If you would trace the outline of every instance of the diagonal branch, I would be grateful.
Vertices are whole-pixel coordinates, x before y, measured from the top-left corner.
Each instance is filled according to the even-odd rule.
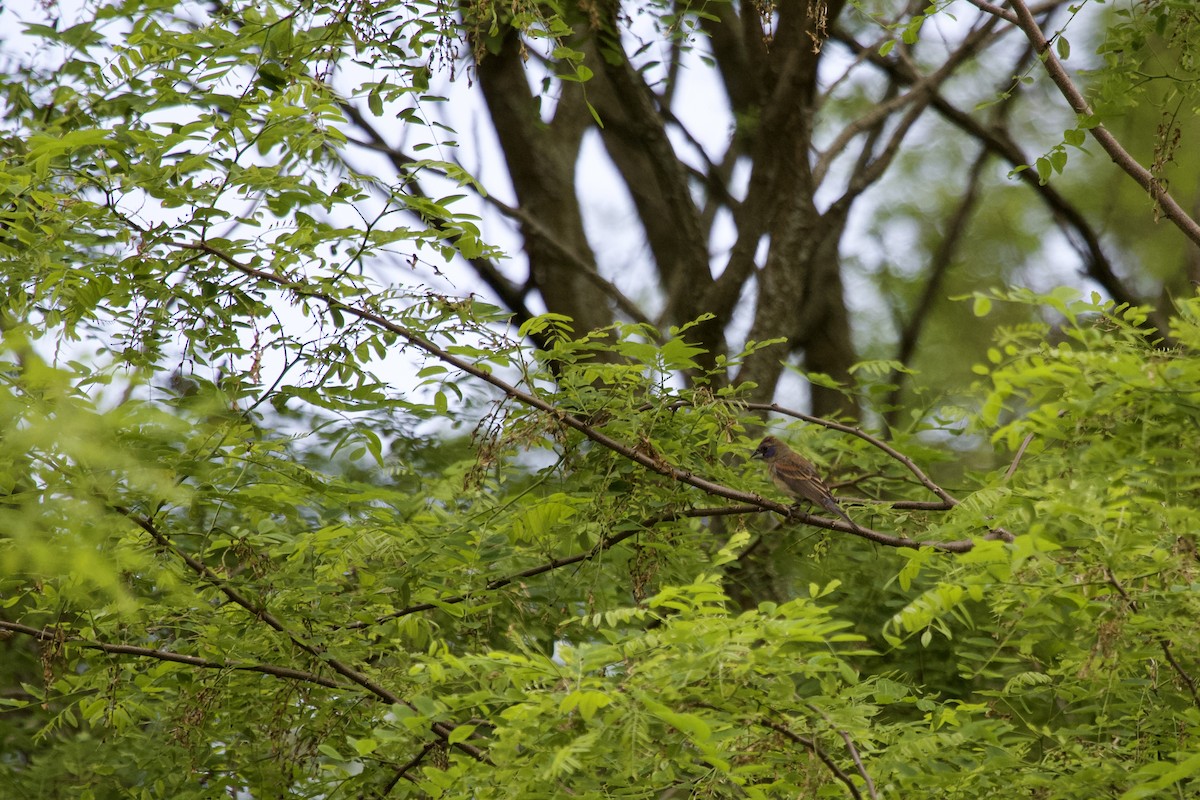
[[[602,277],[594,266],[549,231],[536,216],[521,208],[504,203],[491,192],[476,192],[479,198],[522,226],[521,231],[527,236],[532,236],[573,266],[578,273],[608,296],[620,311],[636,322],[649,323],[649,319],[639,307],[613,284]],[[524,301],[525,291],[503,275],[490,259],[478,257],[467,259],[473,268],[514,314],[520,323],[534,316]],[[342,107],[348,118],[368,135],[369,141],[355,142],[364,148],[384,154],[400,174],[406,173],[418,160],[387,143],[383,136],[353,103],[344,103]],[[414,195],[424,198],[429,196],[414,182],[411,186]],[[444,171],[425,165],[424,170],[446,177]],[[545,342],[535,340],[539,347],[546,348]]]
[[[920,115],[931,103],[939,87],[964,63],[995,37],[994,31],[1000,19],[991,17],[967,35],[958,48],[952,52],[938,69],[927,75],[910,81],[910,88],[905,94],[880,104],[844,129],[818,161],[814,170],[815,174],[824,175],[833,159],[861,132],[879,128],[900,108],[909,106],[881,152],[862,163],[853,176],[846,193],[835,202],[835,206],[845,207],[883,174],[894,158],[904,137]]]
[[[748,504],[820,527],[861,537],[885,546],[911,549],[926,547],[957,553],[967,552],[975,546],[972,540],[946,542],[917,540],[883,533],[839,520],[832,520],[797,512],[793,507],[711,481],[670,463],[651,449],[625,444],[600,431],[585,419],[565,411],[534,393],[520,389],[466,358],[451,353],[420,334],[389,319],[382,311],[349,304],[331,294],[294,279],[240,262],[230,254],[206,241],[170,243],[172,247],[209,255],[244,274],[300,296],[319,301],[332,311],[378,326],[438,360],[480,380],[522,404],[541,411],[603,447],[664,477],[691,486],[711,495]],[[872,442],[914,470],[923,483],[941,497],[945,492],[921,473],[909,459],[875,438],[848,426],[839,427]],[[804,419],[817,420],[770,404],[751,404],[755,408],[774,410]],[[370,680],[342,664],[342,673],[356,682]],[[217,576],[211,575],[223,592],[228,590]],[[835,427],[841,425],[821,420],[819,424]],[[195,561],[196,567],[211,574],[201,563]],[[387,691],[378,686],[371,690]]]
[[[178,557],[196,574],[254,617],[287,638],[300,649],[319,661],[326,663],[336,672],[384,701],[417,710],[413,704],[380,685],[342,661],[329,655],[297,633],[290,630],[281,620],[260,604],[255,602],[232,586],[195,557],[181,550],[160,531],[151,519],[135,514],[131,510],[117,507],[116,510],[144,531],[162,548]],[[484,751],[466,742],[454,742],[453,746],[477,760],[488,764],[492,763]],[[448,742],[454,726],[438,720],[429,727],[439,738]]]
[[[753,410],[770,411],[851,435],[862,439],[901,463],[917,478],[920,483],[941,499],[942,503],[935,506],[931,510],[947,510],[958,505],[960,501],[933,481],[909,458],[882,440],[856,427],[786,408],[773,403],[746,403],[745,407]],[[1001,540],[1012,543],[1014,535],[1003,528],[997,527],[991,529],[984,538]],[[892,506],[919,507],[902,501]]]
[[[859,536],[886,546],[910,548],[931,547],[949,552],[966,552],[974,545],[970,540],[951,542],[925,542],[883,533],[837,521],[795,513],[791,507],[708,480],[671,464],[656,453],[648,453],[643,448],[627,445],[605,434],[578,416],[566,412],[535,394],[520,389],[466,358],[455,355],[414,331],[394,322],[379,311],[349,304],[328,293],[287,277],[245,264],[207,241],[188,243],[171,242],[176,248],[208,254],[242,273],[298,295],[320,301],[332,310],[377,326],[392,333],[423,352],[494,387],[518,402],[541,411],[602,446],[654,472],[712,495],[749,504],[806,522],[813,521],[821,527]]]
[[[504,276],[491,259],[480,257],[466,259],[474,270],[512,313],[520,325],[536,315],[529,308],[525,300],[526,292],[518,285]],[[411,157],[390,146],[381,134],[352,102],[342,103],[342,109],[349,119],[368,135],[370,142],[358,142],[362,146],[381,153],[388,159],[399,174],[407,174],[415,162]],[[429,197],[415,180],[410,185],[410,192],[421,199]],[[549,344],[539,336],[531,336],[537,346],[545,349]]]
[[[812,703],[804,704],[813,711],[819,714],[843,740],[860,774],[863,778],[869,795],[873,800],[877,797],[875,786],[863,763],[859,753],[848,733],[836,727],[828,714]]]
[[[1162,650],[1167,661],[1187,688],[1196,707],[1200,709],[1200,692],[1197,688],[1197,683],[1186,671],[1173,654],[1170,640],[1162,636],[1156,636],[1156,640]],[[1130,610],[1135,613],[1140,609],[1137,601],[1133,599],[1119,582],[1110,568],[1106,567],[1105,574],[1108,582],[1125,601]]]
[[[766,719],[759,719],[758,724],[782,735],[791,741],[800,745],[813,754],[833,773],[835,777],[845,785],[852,796],[857,800],[862,800],[862,795],[848,774],[838,766],[828,754],[824,751],[813,737],[805,737],[795,733],[782,724]]]
[[[521,224],[526,236],[532,235],[537,237],[548,249],[553,251],[577,269],[579,274],[603,292],[631,320],[639,323],[652,324],[646,314],[614,284],[603,277],[593,265],[550,233],[537,217],[518,207],[511,206],[501,201],[489,192],[481,198],[508,217]]]
[[[942,500],[945,508],[949,508],[958,505],[959,501],[948,492],[933,481],[910,459],[880,439],[856,427],[786,408],[773,403],[746,403],[745,406],[751,410],[770,411],[858,437],[885,453],[902,464],[930,491]]]
[[[1052,212],[1055,222],[1083,261],[1086,274],[1102,286],[1109,295],[1120,304],[1141,305],[1143,301],[1121,281],[1100,243],[1100,237],[1083,214],[1050,184],[1042,184],[1034,170],[1024,169],[1014,174],[1034,192]],[[991,153],[1003,159],[1014,169],[1027,166],[1030,161],[1003,129],[989,128],[952,104],[942,94],[934,92],[932,107],[946,120],[979,142]],[[882,58],[841,29],[834,29],[835,37],[857,52],[866,52],[871,63],[889,73],[909,82],[919,80],[920,76],[911,62]],[[1169,329],[1165,319],[1157,311],[1151,318],[1160,332]]]
[[[969,171],[965,192],[957,202],[948,222],[943,236],[932,256],[926,280],[916,304],[901,330],[895,359],[906,368],[910,363],[934,305],[941,298],[943,284],[968,229],[968,223],[976,209],[984,167],[989,159],[987,148],[981,148]],[[892,408],[887,413],[889,426],[894,425],[907,375],[907,370],[897,370],[892,373],[892,384],[888,404]]]
[[[434,610],[443,606],[465,602],[479,592],[497,590],[523,579],[537,576],[564,567],[591,560],[616,545],[660,523],[673,521],[680,518],[722,516],[762,512],[761,508],[752,504],[719,508],[688,509],[676,512],[670,512],[641,521],[636,526],[603,538],[589,549],[563,558],[555,558],[534,567],[489,581],[479,590],[440,599],[435,602],[426,602],[415,604],[380,617],[372,622],[357,621],[341,627],[349,629],[365,628],[394,619],[429,610]]]
[[[1021,0],[1010,0],[1012,15],[981,0],[969,1],[996,19],[1003,18],[1013,22],[1026,36],[1041,59],[1050,78],[1058,88],[1072,109],[1082,119],[1093,118],[1094,112],[1059,60],[1029,7]],[[1090,133],[1117,165],[1148,193],[1169,220],[1194,243],[1200,244],[1200,224],[1183,209],[1160,181],[1131,155],[1103,125],[1097,124],[1090,128]]]

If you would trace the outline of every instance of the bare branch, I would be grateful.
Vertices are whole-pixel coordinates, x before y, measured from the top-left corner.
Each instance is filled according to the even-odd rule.
[[[1038,195],[1053,214],[1055,222],[1083,261],[1086,274],[1102,286],[1115,301],[1139,306],[1143,301],[1122,282],[1100,244],[1100,237],[1082,213],[1050,184],[1042,184],[1034,170],[1023,169],[1015,175]],[[945,119],[981,143],[987,150],[1003,159],[1013,168],[1026,167],[1030,160],[1002,129],[988,128],[955,106],[938,93],[932,97],[932,107]],[[843,30],[835,28],[834,35],[857,52],[866,52],[872,64],[907,81],[920,80],[915,67],[907,61],[882,58],[859,43]],[[1157,312],[1151,316],[1153,324],[1160,331],[1167,330],[1166,320]]]
[[[874,800],[877,796],[876,790],[872,780],[863,763],[859,754],[848,733],[836,727],[829,715],[812,703],[805,703],[806,706],[821,716],[833,730],[841,736],[860,774],[864,779],[869,796]]]
[[[862,795],[848,774],[840,768],[820,746],[813,737],[805,737],[795,733],[782,724],[766,719],[759,719],[758,724],[782,735],[791,741],[800,745],[816,756],[847,788],[852,797],[862,800]]]
[[[335,681],[310,672],[264,663],[245,663],[229,661],[220,661],[169,651],[136,646],[101,642],[87,639],[71,634],[63,634],[61,630],[48,628],[39,629],[28,625],[0,620],[0,630],[23,634],[38,640],[60,642],[83,649],[95,650],[114,655],[128,655],[208,669],[257,672],[284,679],[300,681],[337,689],[347,689],[348,687]]]
[[[509,205],[499,200],[494,194],[488,193],[481,198],[508,217],[520,223],[526,235],[536,235],[548,249],[554,251],[578,270],[579,274],[599,289],[612,300],[618,309],[634,322],[652,324],[645,313],[613,284],[601,276],[595,267],[577,253],[562,243],[544,227],[539,219],[520,208]]]
[[[418,782],[408,774],[418,766],[431,751],[444,745],[439,741],[426,743],[422,748],[412,759],[397,770],[390,781],[379,794],[379,798],[386,798],[401,779],[405,779],[414,783]]]
[[[1185,685],[1191,695],[1194,705],[1200,709],[1200,692],[1195,681],[1184,669],[1174,656],[1171,647],[1170,641],[1166,637],[1158,636],[1157,642],[1162,650],[1167,661]],[[1118,580],[1110,568],[1105,567],[1105,573],[1107,581],[1119,594],[1132,612],[1138,612],[1139,604],[1128,593]]]
[[[974,5],[981,10],[997,18],[1002,19],[1016,25],[1018,24],[1017,16],[1011,12],[998,6],[996,6],[983,0],[968,0]]]
[[[984,167],[990,157],[986,148],[982,148],[969,171],[966,190],[956,205],[946,226],[946,230],[931,259],[926,280],[914,309],[902,327],[897,348],[896,360],[907,367],[912,358],[923,329],[935,302],[940,298],[942,286],[968,228],[968,223],[976,207]],[[894,424],[906,376],[904,371],[898,370],[893,373],[894,389],[890,391],[888,418],[889,426]]]
[[[978,53],[995,34],[998,18],[990,18],[968,34],[937,70],[917,79],[910,80],[910,88],[905,94],[879,104],[841,131],[818,160],[814,169],[814,182],[820,183],[833,161],[858,134],[880,127],[900,109],[912,104],[882,152],[869,161],[870,171],[856,170],[860,186],[852,197],[860,193],[883,173],[899,148],[902,139],[922,111],[928,107],[938,87],[945,82],[959,66]],[[847,203],[845,196],[838,203]]]
[[[1011,21],[1026,35],[1041,59],[1050,78],[1059,89],[1073,111],[1082,118],[1093,118],[1094,112],[1057,57],[1029,7],[1021,0],[1011,0],[1012,14],[980,0],[969,0],[975,5],[994,17]],[[1146,191],[1162,210],[1163,214],[1170,220],[1194,243],[1200,244],[1200,224],[1186,212],[1157,178],[1131,155],[1103,125],[1098,124],[1090,128],[1090,133],[1115,163]]]
[[[1028,433],[1018,448],[1016,453],[1011,463],[1004,476],[1005,481],[1009,480],[1016,471],[1025,451],[1034,438],[1034,433]]]

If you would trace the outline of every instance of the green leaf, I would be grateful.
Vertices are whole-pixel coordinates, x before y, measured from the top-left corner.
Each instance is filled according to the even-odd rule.
[[[451,745],[465,741],[471,737],[475,731],[477,726],[470,724],[459,724],[454,727],[447,736],[447,743]]]

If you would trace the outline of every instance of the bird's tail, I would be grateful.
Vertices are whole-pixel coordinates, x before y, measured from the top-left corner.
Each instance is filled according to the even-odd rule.
[[[841,517],[856,530],[861,530],[860,526],[851,519],[835,500],[831,497],[821,499],[821,505],[829,511]]]

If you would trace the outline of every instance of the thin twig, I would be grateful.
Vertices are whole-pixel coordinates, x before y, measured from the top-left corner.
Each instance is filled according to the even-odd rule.
[[[1094,116],[1094,111],[1059,60],[1029,7],[1021,0],[1010,0],[1012,13],[980,0],[969,1],[987,13],[1013,23],[1025,34],[1040,57],[1050,79],[1058,88],[1074,112],[1081,118],[1091,120]],[[1148,193],[1169,220],[1194,243],[1200,244],[1200,224],[1181,207],[1162,182],[1132,156],[1103,125],[1097,124],[1089,128],[1089,132],[1116,164]]]
[[[1056,190],[1051,183],[1042,183],[1035,170],[1026,169],[1029,159],[1002,128],[987,127],[967,113],[955,107],[944,97],[935,91],[931,106],[946,120],[980,143],[988,150],[1001,158],[1014,168],[1021,168],[1015,175],[1039,197],[1050,211],[1056,224],[1084,263],[1086,274],[1096,281],[1118,302],[1139,305],[1145,302],[1120,280],[1111,261],[1102,248],[1099,235],[1081,211]],[[920,81],[921,75],[909,60],[881,58],[875,50],[858,42],[845,30],[835,27],[833,34],[854,51],[864,54],[873,65],[908,82]],[[1157,330],[1164,331],[1170,326],[1160,312],[1154,311],[1149,321]],[[1043,13],[1061,4],[1056,0],[1034,9],[1036,13]]]
[[[587,550],[562,558],[557,558],[528,569],[489,581],[479,590],[423,603],[415,604],[380,617],[372,622],[354,622],[341,627],[349,629],[363,628],[424,611],[434,610],[443,606],[465,602],[481,592],[497,590],[525,578],[533,577],[561,568],[589,560],[618,544],[658,524],[686,517],[707,517],[761,512],[762,508],[752,505],[742,505],[722,508],[694,509],[671,512],[641,521],[637,526],[603,538],[595,545]]]
[[[379,798],[386,798],[398,782],[403,779],[416,783],[415,779],[408,774],[411,770],[415,769],[432,750],[443,745],[440,741],[426,743],[418,753],[408,762],[398,769],[389,782],[379,793]]]
[[[1156,637],[1167,661],[1185,685],[1192,697],[1194,705],[1200,709],[1200,692],[1197,688],[1197,684],[1176,659],[1173,654],[1169,640],[1165,637]],[[1105,567],[1105,574],[1108,582],[1126,602],[1131,612],[1136,613],[1139,608],[1138,604],[1128,593],[1116,578],[1110,567]]]
[[[382,700],[416,710],[413,704],[380,685],[342,661],[329,655],[297,633],[293,632],[277,617],[260,604],[254,602],[189,553],[180,549],[158,530],[152,520],[117,506],[116,510],[147,533],[160,547],[178,557],[195,573],[223,594],[231,601],[271,628],[284,635],[296,646],[316,659],[328,665],[335,671]],[[490,765],[491,761],[483,750],[466,742],[456,742],[452,745],[477,760]],[[431,724],[430,728],[440,739],[448,741],[454,725],[438,721]]]
[[[41,641],[53,641],[84,649],[95,650],[114,655],[128,655],[208,669],[257,672],[280,678],[317,684],[328,688],[347,689],[345,685],[310,672],[264,663],[243,663],[208,659],[170,651],[130,645],[108,643],[87,639],[71,634],[64,634],[60,629],[38,628],[18,623],[0,620],[0,630],[23,634]]]
[[[905,93],[876,104],[860,118],[854,120],[843,129],[817,159],[813,168],[814,182],[819,184],[824,178],[831,164],[856,136],[869,130],[878,129],[900,109],[911,104],[923,109],[941,84],[945,83],[957,67],[985,46],[986,40],[994,35],[995,20],[989,20],[965,37],[958,48],[950,54],[937,70],[917,79],[909,81],[909,89]],[[868,57],[864,52],[859,58],[865,61]]]
[[[875,786],[862,761],[859,753],[848,733],[836,727],[829,715],[812,703],[805,703],[806,706],[821,716],[826,722],[843,740],[860,774],[864,779],[869,796],[874,800],[877,798]]]
[[[1004,481],[1009,480],[1016,471],[1024,453],[1035,436],[1031,431],[1024,439],[1020,445],[1012,461],[1003,478]]]
[[[746,403],[745,407],[752,410],[770,411],[858,437],[885,453],[902,464],[928,489],[945,503],[948,508],[958,505],[959,501],[948,492],[933,481],[910,459],[882,440],[856,427],[786,408],[774,403]]]
[[[941,504],[934,506],[906,501],[896,501],[889,503],[895,508],[924,508],[930,510],[949,510],[961,502],[933,481],[910,459],[880,439],[867,433],[859,428],[783,407],[773,403],[748,403],[743,406],[753,410],[771,411],[861,438],[901,463],[927,488],[942,500]],[[932,543],[922,542],[917,546],[931,546],[950,552],[966,552],[972,548],[966,545],[972,540],[962,540],[948,543]],[[1011,543],[1015,538],[1014,534],[1001,527],[993,527],[982,537],[987,540],[1000,540]],[[841,530],[845,523],[834,525],[821,525]],[[864,536],[873,540],[874,536]]]
[[[813,753],[834,775],[837,779],[844,783],[851,795],[858,800],[862,800],[862,795],[849,775],[838,766],[832,759],[819,745],[814,738],[802,736],[793,732],[783,725],[767,719],[759,719],[758,724],[782,735]]]

